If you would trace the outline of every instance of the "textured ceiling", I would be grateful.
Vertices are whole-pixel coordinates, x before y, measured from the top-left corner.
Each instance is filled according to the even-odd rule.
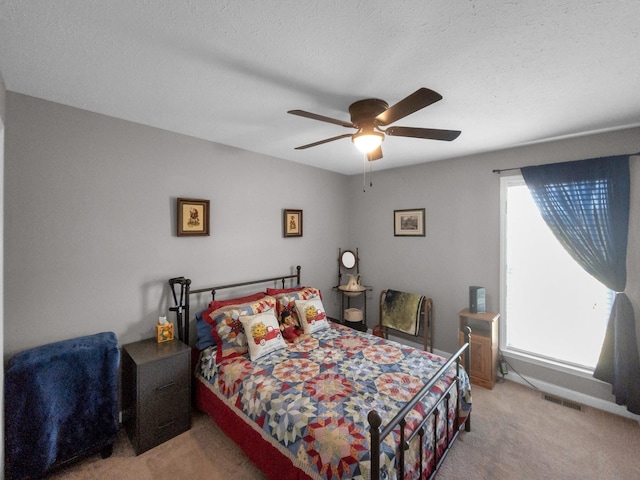
[[[361,173],[364,161],[348,138],[297,152],[294,147],[352,131],[343,127],[286,114],[289,109],[300,109],[348,121],[347,107],[356,100],[375,97],[393,104],[422,86],[434,89],[444,99],[399,121],[396,125],[463,130],[455,142],[389,137],[383,142],[384,158],[375,162],[374,169],[385,169],[488,151],[557,138],[640,125],[640,4],[637,0],[497,1],[284,1],[108,0],[44,1],[0,0],[0,69],[8,90],[341,173]]]

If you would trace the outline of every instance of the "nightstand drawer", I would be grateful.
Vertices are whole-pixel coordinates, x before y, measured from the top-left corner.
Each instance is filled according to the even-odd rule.
[[[165,396],[170,395],[189,386],[190,378],[189,372],[190,368],[190,357],[187,355],[178,355],[176,356],[167,358],[144,365],[142,374],[140,380],[139,392],[141,396],[145,397],[149,395],[153,398],[157,395]]]
[[[141,408],[140,417],[139,421],[141,426],[139,438],[139,449],[140,453],[156,446],[170,439],[179,434],[189,430],[190,426],[190,400],[189,389],[177,392],[174,396],[163,396],[156,401],[149,404]]]
[[[183,389],[176,392],[172,395],[157,395],[151,401],[140,404],[140,422],[147,427],[151,427],[157,424],[165,424],[171,417],[175,417],[185,413],[190,413],[190,393],[189,389]]]

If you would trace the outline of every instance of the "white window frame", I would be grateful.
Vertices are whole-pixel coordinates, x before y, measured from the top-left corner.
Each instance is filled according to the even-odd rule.
[[[525,362],[569,374],[585,378],[593,379],[593,370],[558,362],[546,358],[540,357],[520,351],[508,348],[506,344],[508,324],[508,314],[506,306],[507,300],[507,294],[506,287],[507,283],[506,262],[506,233],[507,191],[510,186],[516,186],[525,185],[524,179],[520,174],[500,177],[500,308],[501,316],[499,324],[500,346],[500,351],[507,359],[512,358]]]

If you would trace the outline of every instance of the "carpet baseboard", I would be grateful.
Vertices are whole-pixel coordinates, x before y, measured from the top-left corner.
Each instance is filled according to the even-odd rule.
[[[578,403],[637,421],[640,425],[640,415],[636,415],[626,410],[626,407],[598,398],[558,386],[535,378],[534,382],[541,392],[550,394]],[[526,386],[530,388],[530,385],[520,378],[513,374],[512,378],[504,378],[506,380]]]

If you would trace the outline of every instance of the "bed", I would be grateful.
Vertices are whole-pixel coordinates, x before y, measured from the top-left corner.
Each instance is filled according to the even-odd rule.
[[[189,339],[190,296],[212,293],[211,303],[196,313],[198,359],[194,364],[195,407],[209,414],[218,425],[270,479],[388,479],[433,478],[461,430],[470,430],[471,397],[469,380],[462,362],[468,359],[468,342],[449,359],[344,326],[330,320],[324,311],[321,292],[317,288],[300,286],[301,269],[297,266],[295,274],[213,287],[192,289],[189,278],[179,277],[169,280],[173,292],[178,334],[181,339]],[[279,321],[293,313],[302,334],[286,341]],[[240,288],[255,287],[251,294],[219,301],[215,295],[221,290],[236,291]]]

